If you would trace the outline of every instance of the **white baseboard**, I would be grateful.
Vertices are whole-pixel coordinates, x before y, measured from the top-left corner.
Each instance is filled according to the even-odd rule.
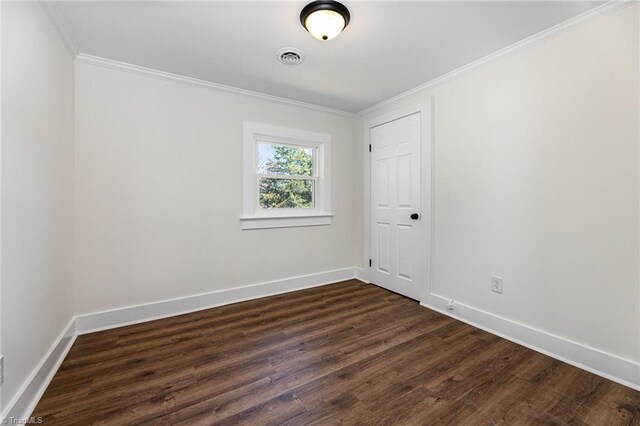
[[[18,424],[15,420],[28,418],[31,414],[71,348],[77,336],[75,328],[75,317],[70,320],[68,324],[53,344],[47,353],[38,365],[32,372],[11,401],[7,404],[6,408],[0,417],[1,424]]]
[[[342,281],[357,278],[358,268],[352,267],[261,283],[168,300],[76,316],[76,331],[79,335],[178,315],[215,307],[309,288]]]
[[[640,390],[640,363],[625,359],[538,329],[510,320],[470,306],[455,302],[453,310],[448,310],[447,305],[450,300],[438,295],[431,294],[426,302],[421,303],[422,306],[432,309],[486,331],[577,367],[634,389]]]
[[[370,281],[367,272],[362,268],[356,267],[358,268],[354,268],[355,270],[355,278],[365,283],[370,283]]]

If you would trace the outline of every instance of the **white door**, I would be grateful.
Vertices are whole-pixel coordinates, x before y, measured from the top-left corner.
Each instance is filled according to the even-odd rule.
[[[420,298],[420,264],[421,254],[420,233],[421,155],[420,112],[412,115],[370,128],[371,214],[371,259],[372,283],[417,300]]]

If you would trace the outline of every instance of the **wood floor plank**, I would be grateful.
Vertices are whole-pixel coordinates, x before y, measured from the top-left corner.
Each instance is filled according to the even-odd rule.
[[[219,424],[276,425],[337,424],[390,425],[450,424],[455,425],[513,424],[640,425],[640,392],[636,391],[568,365],[425,308],[411,300],[372,285],[349,281],[86,335],[78,338],[32,415],[42,417],[45,425],[208,425]]]

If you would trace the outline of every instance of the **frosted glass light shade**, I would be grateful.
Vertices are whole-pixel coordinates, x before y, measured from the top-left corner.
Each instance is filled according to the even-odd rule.
[[[300,21],[304,27],[314,38],[324,41],[331,40],[339,35],[349,23],[350,19],[350,14],[348,9],[342,4],[334,0],[317,0],[310,3],[303,8],[300,17]]]
[[[305,20],[305,27],[307,30],[314,38],[325,41],[330,40],[338,36],[346,26],[344,17],[335,11],[325,10],[322,10],[311,13]]]

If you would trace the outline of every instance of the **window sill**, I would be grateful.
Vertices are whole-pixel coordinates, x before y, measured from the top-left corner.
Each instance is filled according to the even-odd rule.
[[[240,217],[242,230],[277,228],[310,226],[331,225],[333,214],[316,214],[314,215],[284,216],[252,216]]]

